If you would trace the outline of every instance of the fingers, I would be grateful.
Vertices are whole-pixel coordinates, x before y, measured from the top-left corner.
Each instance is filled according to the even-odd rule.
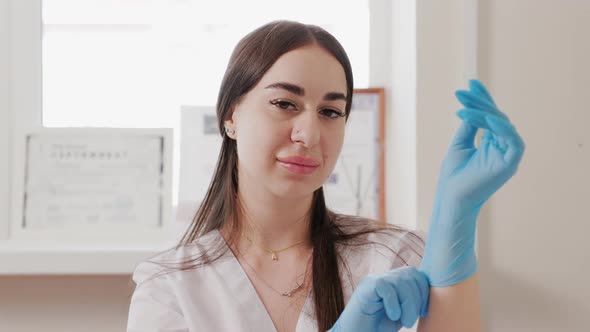
[[[365,278],[353,293],[354,298],[348,303],[357,303],[361,306],[357,308],[363,317],[370,317],[375,320],[377,331],[398,331],[402,326],[411,328],[420,317],[424,317],[427,313],[428,309],[429,285],[427,275],[413,267],[403,267],[381,274],[370,275]]]
[[[451,142],[450,148],[458,150],[463,149],[469,149],[474,148],[474,141],[478,128],[478,127],[473,124],[469,121],[462,121],[460,126],[457,130]]]
[[[465,108],[460,110],[456,113],[459,118],[465,121],[478,128],[486,129],[491,130],[491,126],[487,122],[485,119],[489,116],[494,118],[495,116],[486,111],[478,109],[469,108]],[[510,127],[511,125],[507,122]],[[491,132],[496,134],[493,131]],[[501,120],[506,121],[507,120]]]
[[[356,296],[361,306],[362,313],[366,315],[371,316],[376,314],[383,309],[382,296],[377,293],[377,286],[381,278],[380,275],[370,275],[365,277],[355,290],[352,296]]]
[[[455,94],[458,100],[465,106],[469,108],[475,108],[489,111],[492,110],[498,111],[496,105],[491,102],[485,98],[483,98],[469,91],[463,90],[459,90],[455,92]]]
[[[390,296],[382,300],[389,318],[393,320],[399,320],[404,327],[412,327],[420,316],[427,312],[427,305],[429,293],[429,285],[426,275],[413,267],[407,267],[398,269],[391,271],[384,276],[384,292],[386,289]]]
[[[419,317],[420,315],[421,304],[420,291],[415,283],[412,279],[408,279],[408,283],[403,285],[406,287],[398,287],[398,291],[400,295],[401,315],[400,321],[402,325],[408,328],[412,327]]]
[[[424,317],[428,314],[429,300],[429,295],[430,287],[427,276],[423,271],[416,270],[416,274],[414,280],[420,292],[420,297],[422,305],[420,309],[420,317]]]
[[[474,139],[478,128],[484,129],[482,140],[485,149],[489,149],[496,148],[497,152],[501,153],[505,162],[510,164],[517,165],[520,161],[524,152],[525,147],[524,142],[508,118],[504,113],[500,112],[490,94],[483,84],[477,80],[469,80],[469,86],[470,90],[459,90],[455,93],[458,99],[466,108],[456,112],[463,122],[452,142],[452,146],[462,148],[474,148]]]
[[[473,79],[469,81],[469,84],[470,90],[479,95],[482,96],[492,103],[494,106],[496,105],[493,99],[490,94],[482,83],[478,80]],[[497,109],[497,107],[494,108]]]
[[[490,140],[493,136],[492,132],[490,130],[484,129],[483,133],[482,140]]]
[[[504,119],[510,122],[509,118],[503,113],[499,110],[491,96],[487,90],[482,83],[477,80],[470,80],[469,84],[470,86],[470,91],[464,90],[459,90],[455,92],[457,98],[465,107],[475,109],[479,109],[490,113],[494,115]]]
[[[482,140],[490,141],[504,154],[504,161],[510,164],[518,164],[522,157],[525,147],[524,142],[513,125],[506,120],[481,110],[473,109],[462,109],[456,113],[463,121],[468,123],[477,128],[483,128],[487,130],[487,134],[484,130],[484,136]]]
[[[387,315],[390,320],[397,321],[401,319],[402,313],[402,309],[400,306],[401,302],[396,289],[393,283],[384,276],[377,281],[376,288],[376,293],[382,298],[385,309]]]
[[[516,130],[510,124],[506,124],[505,122],[492,117],[486,117],[486,121],[491,128],[494,133],[500,133],[499,135],[503,138],[505,138],[505,146],[506,144],[504,159],[506,163],[511,164],[518,165],[524,153],[525,147],[524,142]]]
[[[383,319],[382,319],[376,330],[376,332],[387,332],[398,331],[402,328],[402,324],[398,321],[392,321],[391,319],[385,318]]]

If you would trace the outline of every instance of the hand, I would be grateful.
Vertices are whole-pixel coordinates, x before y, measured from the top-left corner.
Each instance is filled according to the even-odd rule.
[[[403,326],[408,328],[413,326],[418,318],[426,316],[428,309],[429,288],[428,281],[425,275],[412,266],[408,266],[389,271],[381,274],[370,275],[364,278],[354,291],[349,302],[335,324],[328,332],[387,331],[398,331]]]
[[[501,112],[484,86],[478,80],[470,80],[470,91],[457,91],[456,96],[466,108],[456,113],[463,120],[450,146],[441,166],[428,238],[426,244],[425,252],[420,269],[427,274],[431,286],[448,286],[461,282],[475,273],[477,267],[474,247],[477,216],[483,204],[505,183],[515,174],[524,152],[526,146],[506,115]],[[478,128],[483,128],[484,132],[479,147],[475,147],[474,141]]]

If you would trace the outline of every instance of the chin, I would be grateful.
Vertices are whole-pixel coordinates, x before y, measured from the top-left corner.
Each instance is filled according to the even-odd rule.
[[[320,185],[316,185],[306,184],[300,182],[296,184],[291,184],[280,186],[274,186],[271,191],[277,196],[291,199],[302,198],[302,199],[308,197],[309,195],[313,195],[314,192],[322,186]]]

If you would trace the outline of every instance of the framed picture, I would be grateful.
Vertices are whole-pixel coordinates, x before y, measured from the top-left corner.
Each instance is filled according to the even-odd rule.
[[[216,111],[214,106],[181,105],[180,154],[178,197],[178,204],[174,220],[182,224],[189,224],[192,220],[207,191],[214,173],[222,143],[222,138],[219,133]]]
[[[172,128],[40,128],[24,133],[24,150],[14,172],[12,215],[9,233],[10,240],[77,241],[103,243],[110,240],[119,242],[148,240],[161,238],[161,231],[170,223],[172,203],[171,195],[172,165]]]
[[[368,89],[355,89],[353,93],[352,109],[346,125],[344,142],[341,153],[334,170],[324,187],[326,202],[329,208],[339,213],[356,215],[385,222],[385,181],[384,120],[385,100],[383,88],[372,88]]]

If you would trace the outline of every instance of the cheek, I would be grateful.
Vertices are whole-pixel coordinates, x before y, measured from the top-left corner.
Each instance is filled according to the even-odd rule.
[[[257,169],[265,169],[269,167],[269,163],[273,162],[277,150],[280,145],[281,134],[276,125],[271,125],[263,119],[255,119],[253,122],[245,123],[240,127],[240,132],[237,139],[239,160],[243,163],[245,167],[249,168],[254,165]]]

